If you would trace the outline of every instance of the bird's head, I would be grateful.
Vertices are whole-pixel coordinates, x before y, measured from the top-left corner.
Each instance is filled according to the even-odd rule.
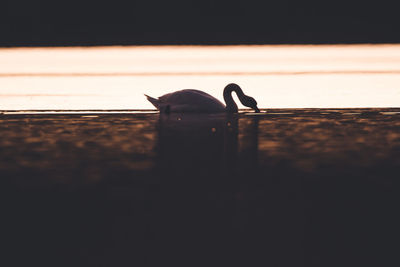
[[[256,100],[252,97],[248,96],[245,96],[242,100],[241,102],[244,106],[249,107],[255,110],[256,113],[260,112],[260,110],[258,109]]]

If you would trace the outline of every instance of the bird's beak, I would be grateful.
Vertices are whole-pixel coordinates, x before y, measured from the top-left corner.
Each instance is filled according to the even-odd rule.
[[[260,111],[256,105],[253,109],[254,109],[256,113],[259,113]]]

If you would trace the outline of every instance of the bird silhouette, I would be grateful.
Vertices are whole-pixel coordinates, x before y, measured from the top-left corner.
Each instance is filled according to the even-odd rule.
[[[162,113],[179,112],[209,113],[227,112],[232,113],[238,113],[238,107],[232,97],[232,92],[236,93],[240,101],[244,106],[249,107],[255,110],[255,112],[260,112],[257,106],[257,103],[255,99],[244,94],[243,90],[236,83],[230,83],[224,88],[223,95],[226,105],[226,106],[216,98],[200,90],[186,89],[166,94],[158,98],[155,98],[145,95],[150,102]]]

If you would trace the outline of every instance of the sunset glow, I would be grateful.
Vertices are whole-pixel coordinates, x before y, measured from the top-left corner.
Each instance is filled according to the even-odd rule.
[[[400,102],[400,45],[279,45],[275,46],[182,46],[108,47],[82,48],[0,48],[0,110],[68,109],[152,109],[151,104],[143,97],[143,93],[156,97],[165,93],[186,88],[201,89],[222,100],[222,89],[227,83],[235,82],[256,98],[261,108],[394,107],[398,107]]]

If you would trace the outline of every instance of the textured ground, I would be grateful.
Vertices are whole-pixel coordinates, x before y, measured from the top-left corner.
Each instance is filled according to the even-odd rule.
[[[308,109],[304,110],[270,110],[263,114],[243,113],[236,116],[175,114],[165,117],[154,114],[8,114],[0,114],[0,184],[2,199],[3,242],[7,243],[9,259],[16,265],[23,263],[40,263],[44,265],[106,266],[163,265],[169,262],[184,266],[227,265],[254,266],[364,266],[368,264],[384,266],[398,266],[396,245],[399,235],[398,226],[400,222],[398,213],[400,153],[400,109],[365,109],[323,110]]]

